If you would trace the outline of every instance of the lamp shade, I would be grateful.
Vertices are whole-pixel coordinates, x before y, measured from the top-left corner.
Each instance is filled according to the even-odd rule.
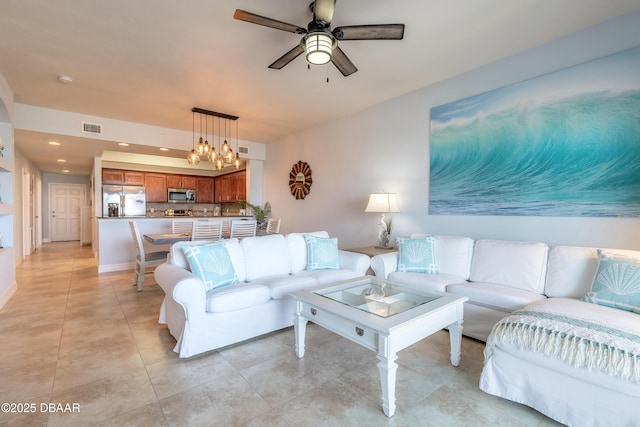
[[[400,212],[398,207],[395,193],[372,193],[370,195],[368,204],[364,212],[385,213]]]

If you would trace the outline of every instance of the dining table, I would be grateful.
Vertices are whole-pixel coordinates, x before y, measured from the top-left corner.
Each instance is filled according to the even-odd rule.
[[[183,241],[187,241],[191,240],[191,233],[151,233],[143,235],[144,240],[152,244],[157,245],[173,244],[177,242]],[[263,230],[259,230],[261,231],[257,231],[256,236],[262,236],[269,235]],[[225,239],[231,238],[229,232],[227,232],[222,234],[222,238]]]
[[[191,240],[191,233],[152,233],[148,234],[144,234],[143,237],[145,240],[155,245],[172,244],[182,241],[187,241]]]

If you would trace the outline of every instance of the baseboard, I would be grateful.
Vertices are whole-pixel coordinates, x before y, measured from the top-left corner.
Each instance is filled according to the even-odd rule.
[[[98,273],[104,273],[120,271],[129,270],[135,269],[135,262],[131,262],[129,263],[107,264],[98,266]]]
[[[5,292],[0,295],[0,308],[1,310],[4,306],[10,299],[15,293],[17,290],[17,282],[14,282]]]
[[[51,243],[51,240],[48,238],[44,238],[43,241],[43,243]]]

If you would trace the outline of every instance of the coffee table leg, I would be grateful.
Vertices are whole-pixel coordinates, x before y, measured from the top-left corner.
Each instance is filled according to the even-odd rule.
[[[462,331],[462,321],[459,321],[448,326],[450,339],[451,355],[451,364],[454,366],[458,366],[460,362],[461,347]]]
[[[388,336],[386,342],[379,342],[379,351],[377,357],[379,361],[378,365],[381,384],[382,396],[382,405],[384,413],[389,417],[393,416],[395,412],[395,392],[397,364],[394,362],[397,358],[396,353],[388,354]]]
[[[297,310],[294,319],[295,346],[295,348],[297,357],[302,358],[305,352],[305,345],[306,327],[308,320],[300,314],[301,307],[301,303],[297,301]]]

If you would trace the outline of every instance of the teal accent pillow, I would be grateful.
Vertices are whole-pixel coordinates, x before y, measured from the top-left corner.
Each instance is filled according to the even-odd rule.
[[[321,238],[306,233],[304,236],[306,242],[307,252],[307,263],[306,270],[309,271],[333,269],[340,269],[338,246],[338,238]]]
[[[431,237],[421,237],[417,238],[398,238],[397,241],[399,251],[397,269],[398,272],[413,272],[427,274],[438,274],[438,268],[435,262],[434,247],[434,239]]]
[[[204,245],[184,245],[182,249],[187,259],[191,272],[203,281],[207,292],[213,289],[225,286],[239,283],[239,281],[226,247],[223,243],[213,243]]]
[[[591,291],[587,293],[583,300],[588,302],[620,309],[640,314],[640,258],[635,258],[608,250],[598,249],[599,265],[592,286]]]

